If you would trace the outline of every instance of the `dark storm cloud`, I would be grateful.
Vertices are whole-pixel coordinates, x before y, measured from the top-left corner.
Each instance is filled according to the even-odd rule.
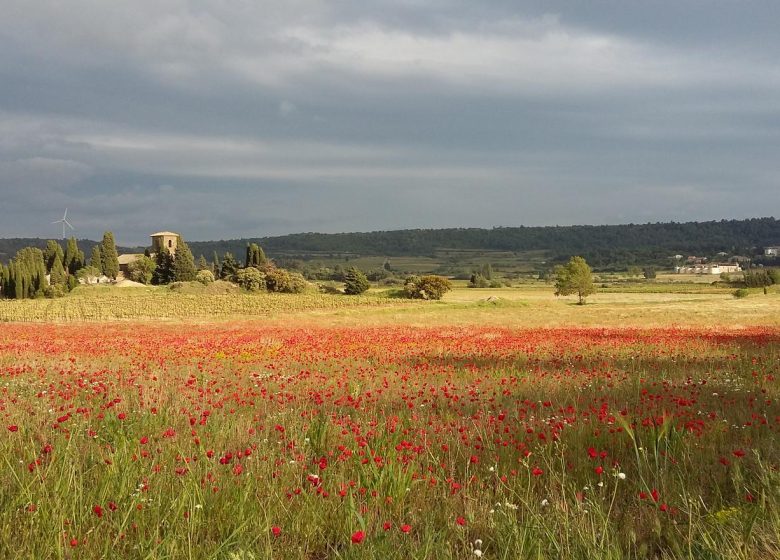
[[[421,227],[604,223],[744,217],[772,214],[780,201],[775,162],[780,140],[780,77],[777,3],[625,2],[325,2],[297,1],[283,3],[164,0],[102,3],[6,0],[0,26],[0,236],[53,236],[51,222],[67,207],[80,235],[95,238],[110,228],[124,244],[144,243],[150,230],[175,229],[191,239],[227,238],[304,231],[340,231]]]

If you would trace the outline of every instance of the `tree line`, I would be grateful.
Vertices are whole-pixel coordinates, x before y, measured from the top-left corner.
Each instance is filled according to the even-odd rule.
[[[304,233],[273,237],[200,242],[192,242],[193,251],[208,255],[214,250],[236,252],[248,242],[260,243],[271,254],[350,254],[396,256],[426,256],[445,250],[474,250],[519,252],[540,250],[547,251],[552,261],[564,263],[573,255],[580,255],[594,266],[667,264],[669,256],[679,253],[699,255],[710,255],[722,251],[749,256],[758,256],[764,246],[780,245],[780,220],[771,217],[740,220],[732,220],[591,226],[499,227],[489,229],[472,228],[426,229],[331,234]]]
[[[42,297],[59,297],[70,291],[79,284],[79,280],[104,275],[110,278],[116,278],[119,272],[119,267],[117,251],[112,232],[106,232],[101,243],[93,247],[89,261],[86,260],[85,253],[79,248],[77,240],[72,237],[67,241],[65,249],[56,241],[50,239],[43,250],[37,247],[24,247],[18,250],[13,258],[6,264],[0,265],[0,297],[8,299],[24,299]]]

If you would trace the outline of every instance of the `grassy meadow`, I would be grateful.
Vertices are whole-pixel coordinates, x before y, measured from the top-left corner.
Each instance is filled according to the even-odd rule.
[[[742,300],[710,284],[628,290],[606,287],[579,307],[573,298],[556,298],[543,283],[480,291],[459,286],[439,302],[399,300],[378,288],[358,298],[326,294],[190,294],[161,289],[80,290],[60,300],[0,302],[0,457],[0,558],[320,559],[329,558],[633,558],[772,559],[780,557],[780,385],[780,293],[755,291]]]

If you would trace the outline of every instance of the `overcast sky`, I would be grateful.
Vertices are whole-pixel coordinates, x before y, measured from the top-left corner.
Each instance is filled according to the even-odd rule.
[[[592,224],[778,216],[780,205],[780,1],[539,1],[349,0],[339,2],[232,0],[0,0],[0,237],[57,237],[58,226],[49,224],[67,208],[78,237],[98,238],[110,228],[121,245],[148,243],[148,234],[161,229],[179,231],[190,241],[261,236],[307,231],[331,232],[430,227]]]

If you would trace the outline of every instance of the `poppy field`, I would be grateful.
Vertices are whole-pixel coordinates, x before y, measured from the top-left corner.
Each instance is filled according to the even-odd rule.
[[[170,323],[3,324],[0,333],[0,558],[638,558],[767,559],[780,557],[780,330],[773,327],[734,329],[629,328],[369,327],[275,326],[246,322],[217,324]]]

